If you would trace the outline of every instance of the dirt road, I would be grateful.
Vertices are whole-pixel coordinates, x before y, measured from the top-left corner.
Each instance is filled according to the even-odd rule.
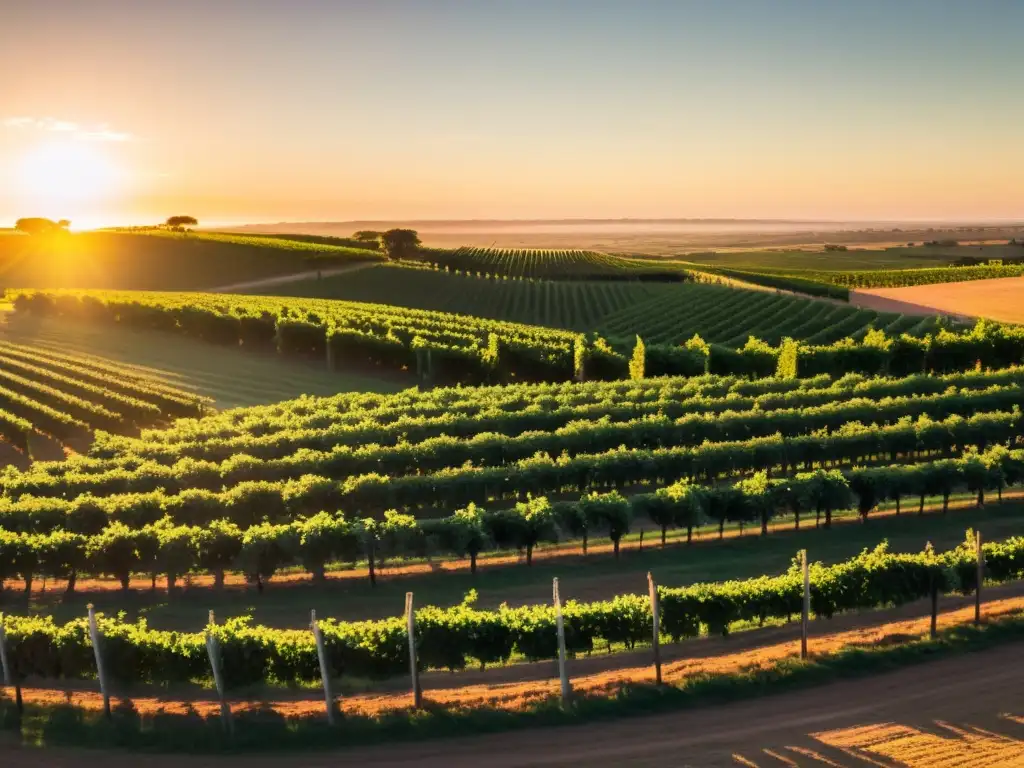
[[[366,261],[331,269],[313,270],[237,283],[210,288],[208,292],[221,293],[236,293],[243,290],[247,291],[255,288],[270,287],[278,285],[315,279],[319,277],[325,278],[358,271],[379,264],[379,261]]]
[[[1024,766],[1024,665],[1020,664],[1021,647],[1012,645],[964,657],[947,659],[878,676],[749,701],[674,714],[414,744],[302,755],[251,755],[224,757],[144,756],[149,768],[218,766],[222,768],[317,768],[324,766],[360,766],[365,768],[443,766],[450,768],[589,765],[612,766]],[[137,755],[87,751],[18,749],[0,746],[0,764],[52,768],[78,766],[125,768],[141,764]]]

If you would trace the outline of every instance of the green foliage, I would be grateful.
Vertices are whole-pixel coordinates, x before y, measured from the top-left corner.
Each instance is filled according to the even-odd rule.
[[[975,588],[973,543],[969,534],[966,544],[944,553],[896,554],[884,544],[829,567],[815,562],[810,567],[812,612],[826,618],[844,612],[904,604],[927,597],[933,586],[941,592],[969,592]],[[505,663],[515,651],[532,660],[551,659],[557,655],[553,607],[540,605],[482,611],[469,600],[449,609],[426,606],[416,611],[417,645],[424,668],[462,669],[473,660],[482,665]],[[659,587],[662,631],[676,640],[707,633],[725,635],[736,621],[759,622],[787,619],[800,614],[803,582],[796,566],[785,574],[719,583],[706,583],[677,588]],[[110,673],[122,684],[210,682],[203,635],[152,630],[143,622],[132,624],[101,616],[99,622]],[[243,617],[209,629],[220,641],[226,686],[234,691],[267,681],[310,684],[320,680],[316,648],[310,631],[259,628]],[[3,616],[13,676],[20,681],[30,675],[67,680],[93,677],[94,663],[83,618],[62,626],[49,617]],[[408,674],[405,623],[398,617],[374,621],[321,623],[332,677],[383,678]],[[634,645],[648,640],[651,630],[650,604],[646,595],[625,595],[597,603],[567,602],[564,607],[567,646],[571,654],[589,653],[599,643]],[[985,578],[996,583],[1024,577],[1024,539],[1017,537],[984,546]]]
[[[644,343],[640,336],[637,337],[629,363],[629,378],[635,380],[640,380],[645,378],[646,364],[646,351]]]
[[[394,260],[416,258],[421,243],[418,235],[414,230],[406,229],[392,229],[381,233],[379,240],[381,249],[389,259]]]

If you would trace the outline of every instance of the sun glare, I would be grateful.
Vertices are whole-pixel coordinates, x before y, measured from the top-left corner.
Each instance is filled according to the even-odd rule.
[[[42,144],[27,151],[21,158],[19,178],[24,196],[46,208],[64,206],[70,203],[77,203],[108,198],[115,193],[120,175],[117,167],[101,148],[88,142],[67,141]]]

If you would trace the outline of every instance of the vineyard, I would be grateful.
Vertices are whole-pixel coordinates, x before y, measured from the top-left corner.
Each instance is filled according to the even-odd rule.
[[[659,269],[656,262],[640,264],[607,254],[592,251],[570,250],[502,249],[474,247],[463,247],[454,250],[436,249],[423,249],[422,259],[443,269],[473,274],[483,274],[532,279],[568,280],[598,279],[652,276],[660,276],[669,279],[681,279],[681,271]]]
[[[677,286],[706,301],[710,297],[743,302],[732,317],[720,317],[709,301],[700,314],[711,319],[705,329],[722,336],[736,317],[751,316],[751,325],[729,342],[747,341],[742,348],[704,341],[700,333],[687,339],[669,335],[669,343],[644,343],[641,333],[659,332],[655,326],[631,330],[632,309],[620,311],[627,319],[612,317],[608,337],[438,312],[362,303],[296,298],[249,297],[236,295],[117,292],[13,292],[13,303],[20,314],[89,322],[115,323],[120,327],[172,332],[208,342],[326,361],[330,369],[347,365],[403,371],[431,384],[525,381],[611,380],[665,375],[736,374],[749,376],[839,374],[850,372],[904,374],[928,371],[949,372],[976,367],[1000,367],[1021,362],[1024,334],[1014,327],[981,322],[970,331],[952,332],[942,329],[921,339],[909,334],[937,329],[935,322],[821,303],[801,304],[799,299],[760,292],[746,293],[716,286]],[[776,347],[752,336],[756,332],[778,337],[772,322],[793,333],[805,328],[809,341],[798,344],[786,338]],[[807,312],[794,329],[789,314],[797,305]],[[886,332],[869,328],[872,322],[885,323]]]
[[[778,575],[736,579],[776,568],[782,560],[709,568],[735,529],[762,548],[784,540],[773,525],[824,538],[835,523],[884,517],[976,508],[1024,485],[1024,330],[982,320],[972,327],[793,296],[780,274],[776,291],[742,289],[688,279],[611,280],[615,269],[637,270],[633,261],[591,253],[459,249],[466,262],[432,267],[382,264],[288,287],[300,296],[122,291],[17,290],[7,295],[15,308],[0,346],[0,435],[23,458],[0,471],[0,593],[18,608],[0,618],[9,679],[76,681],[96,675],[96,647],[116,685],[195,686],[240,692],[334,680],[360,686],[410,673],[410,644],[421,670],[462,670],[557,658],[556,610],[514,591],[545,569],[535,560],[562,558],[552,547],[611,550],[596,566],[605,582],[564,605],[565,644],[570,657],[650,644],[655,621],[650,596],[621,594],[620,571],[637,552],[626,538],[646,531],[688,546],[702,532],[715,552],[656,593],[660,638],[673,642],[791,620],[801,610],[803,580],[796,566]],[[14,343],[42,327],[172,339],[182,344],[334,376],[352,369],[411,387],[392,394],[352,391],[214,411],[209,400],[179,391],[143,368],[70,351],[43,334],[41,343]],[[945,552],[896,553],[884,545],[848,560],[850,545],[810,568],[811,610],[819,618],[977,588],[977,556],[967,544]],[[286,610],[260,601],[291,601],[288,581],[327,591],[345,579],[376,599],[421,575],[440,583],[434,600],[400,619],[360,602],[315,624],[323,645]],[[1009,514],[997,527],[1009,540],[984,544],[985,580],[1024,579],[1024,545]],[[196,633],[154,605],[202,589],[233,617]],[[445,573],[456,560],[471,581],[499,571],[512,583],[477,607],[475,591],[460,604]],[[209,242],[240,247],[280,239],[296,252],[349,247],[326,239],[216,235]],[[84,592],[125,613],[64,622]],[[132,581],[142,578],[153,587],[137,600]],[[63,447],[58,455],[36,450],[47,442]]]
[[[321,580],[329,563],[368,561],[372,581],[376,559],[444,554],[474,559],[490,548],[532,550],[539,543],[555,540],[609,537],[615,547],[637,521],[668,528],[732,523],[761,525],[783,515],[811,515],[828,527],[835,512],[853,507],[865,518],[883,501],[943,499],[965,489],[978,497],[1024,481],[1024,453],[1017,447],[1024,429],[1019,408],[1023,369],[938,376],[751,381],[717,377],[632,382],[442,389],[393,395],[347,394],[328,399],[310,398],[180,421],[171,429],[145,430],[139,438],[100,434],[88,457],[38,463],[25,472],[9,468],[0,478],[0,578],[32,580],[36,574],[69,580],[71,590],[79,574],[115,577],[126,587],[133,572],[167,576],[170,584],[185,574],[208,571],[221,583],[227,570],[238,570],[264,585],[282,568],[300,566]]]
[[[730,347],[742,347],[751,336],[775,346],[786,337],[805,341],[811,345],[828,345],[845,338],[860,339],[871,329],[882,330],[890,336],[905,334],[920,337],[938,330],[936,319],[890,314],[768,292],[754,292],[714,285],[688,284],[666,289],[646,300],[604,317],[598,327],[609,337],[636,335],[651,343],[678,345],[696,334],[708,341]]]
[[[380,303],[420,309],[455,313],[581,331],[592,330],[607,316],[657,295],[675,295],[678,285],[628,281],[593,281],[587,282],[521,279],[493,275],[457,274],[438,270],[385,264],[343,275],[282,285],[276,291],[285,295]]]
[[[252,625],[245,617],[207,627],[204,633],[166,632],[101,616],[97,623],[111,679],[121,685],[187,683],[210,685],[207,637],[215,637],[221,658],[219,674],[229,691],[269,684],[319,683],[321,675],[316,643],[310,630],[275,630]],[[905,604],[941,592],[972,592],[978,584],[974,549],[968,544],[942,553],[896,554],[883,545],[832,567],[814,563],[810,569],[811,610],[826,619],[842,612]],[[545,604],[486,611],[465,604],[451,608],[424,607],[415,612],[415,636],[418,665],[424,669],[462,670],[472,663],[480,666],[506,664],[515,656],[529,660],[554,659],[558,654],[555,610]],[[733,582],[697,584],[679,588],[659,587],[659,633],[675,642],[707,633],[725,635],[735,623],[789,620],[800,614],[803,589],[799,569],[794,566],[785,574]],[[88,625],[84,618],[61,626],[48,617],[4,616],[3,621],[11,679],[20,681],[30,676],[62,680],[77,680],[95,677],[95,663]],[[399,618],[356,622],[320,621],[327,678],[381,679],[409,673],[407,622]],[[632,648],[649,642],[652,635],[652,610],[647,595],[624,595],[599,603],[568,603],[564,606],[565,644],[569,655],[589,654],[602,645]],[[1023,576],[1024,540],[1015,538],[983,546],[985,580],[1010,581]]]
[[[42,442],[39,438],[51,438],[77,449],[87,444],[96,429],[123,435],[138,434],[140,429],[165,424],[177,418],[200,416],[209,405],[205,399],[172,388],[129,366],[120,365],[94,357],[70,355],[0,340],[0,432],[5,442],[27,456],[33,455]]]
[[[767,286],[817,295],[844,298],[849,288],[865,288],[905,287],[1024,276],[1024,264],[991,264],[986,265],[933,267],[906,269],[851,270],[809,270],[793,271],[768,269],[748,270],[717,268],[699,268],[710,273],[729,276]]]

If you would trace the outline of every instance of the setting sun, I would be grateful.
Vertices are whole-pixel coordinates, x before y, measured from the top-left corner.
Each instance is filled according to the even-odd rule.
[[[20,161],[18,177],[24,196],[46,209],[57,208],[73,203],[108,198],[117,190],[120,175],[118,167],[99,146],[84,141],[56,141],[38,145],[25,152]]]

